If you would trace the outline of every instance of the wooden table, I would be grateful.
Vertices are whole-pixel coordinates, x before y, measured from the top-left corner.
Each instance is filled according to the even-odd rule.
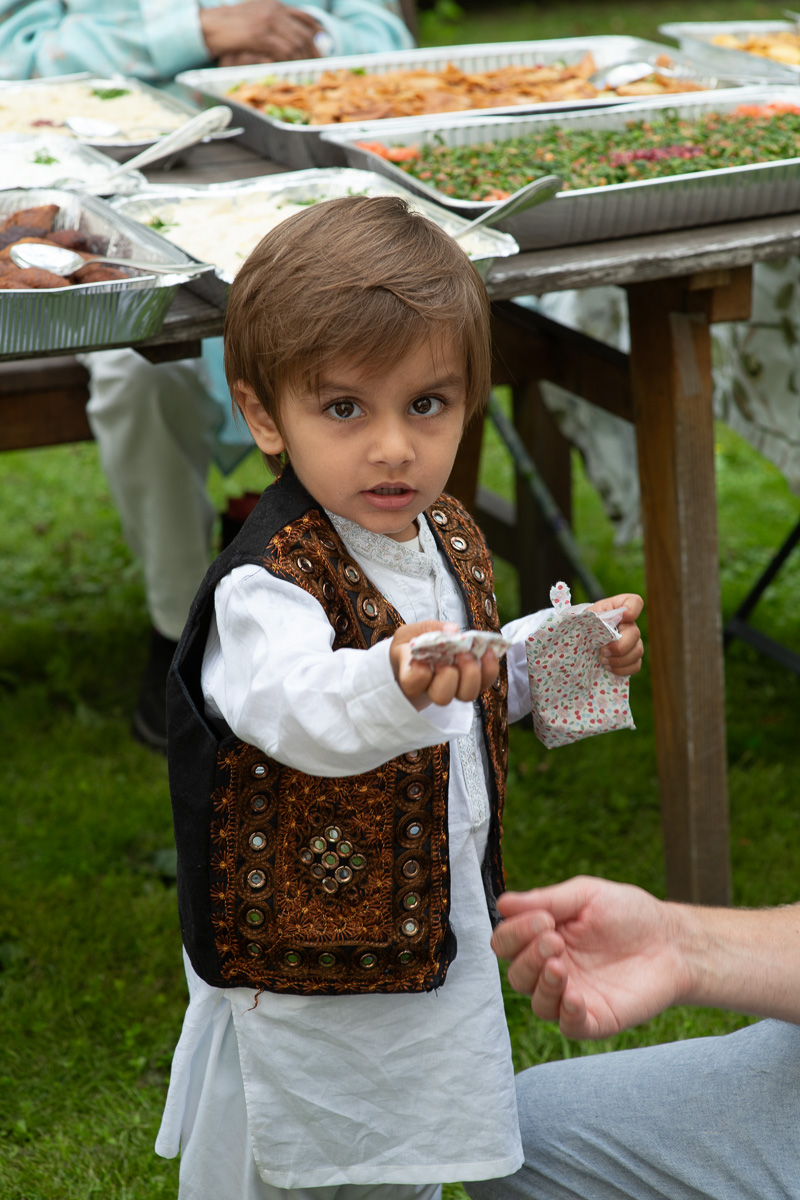
[[[641,484],[652,671],[668,894],[673,898],[713,904],[730,902],[730,882],[722,640],[714,470],[710,324],[749,316],[752,262],[800,253],[800,230],[796,216],[789,215],[596,244],[524,253],[498,262],[488,279],[495,320],[495,382],[512,385],[515,422],[565,512],[569,512],[569,451],[540,402],[537,384],[546,378],[635,423]],[[90,436],[84,413],[85,379],[74,360],[62,361],[56,377],[40,357],[27,367],[19,362],[0,365],[0,450]],[[476,483],[481,430],[477,423],[467,434],[450,487],[476,511],[495,550],[519,565],[523,603],[546,604],[546,589],[563,571],[523,485],[518,488],[516,508],[484,494]],[[509,302],[514,296],[601,285],[623,285],[629,295],[631,354],[625,355]],[[135,346],[155,361],[199,353],[199,339],[221,333],[222,313],[181,289],[160,334]],[[149,176],[155,182],[217,181],[279,170],[232,143],[195,148],[182,168]]]

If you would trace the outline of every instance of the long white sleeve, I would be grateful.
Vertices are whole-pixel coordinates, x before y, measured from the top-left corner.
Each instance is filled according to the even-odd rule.
[[[203,690],[211,709],[224,717],[236,735],[284,764],[314,775],[347,776],[371,770],[398,754],[469,733],[473,717],[472,705],[457,701],[437,711],[434,705],[419,713],[405,697],[394,678],[389,659],[389,639],[367,650],[349,649],[332,650],[334,632],[319,602],[294,584],[275,578],[260,567],[239,567],[218,584],[215,599],[217,623],[210,636],[203,671]]]

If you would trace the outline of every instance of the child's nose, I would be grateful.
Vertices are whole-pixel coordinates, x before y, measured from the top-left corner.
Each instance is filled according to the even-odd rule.
[[[412,442],[410,432],[402,420],[388,420],[375,427],[369,454],[370,461],[374,463],[382,462],[391,466],[396,466],[409,461],[414,457]]]

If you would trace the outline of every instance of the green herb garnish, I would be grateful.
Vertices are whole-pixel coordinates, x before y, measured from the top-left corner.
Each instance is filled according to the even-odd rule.
[[[310,118],[309,113],[292,106],[282,106],[268,105],[262,111],[267,115],[287,123],[298,124],[309,124]]]
[[[35,151],[32,161],[35,163],[42,165],[50,165],[58,162],[60,160],[43,150]]]
[[[159,232],[176,226],[177,222],[170,222],[163,220],[160,216],[155,216],[148,221],[149,227]]]
[[[110,100],[125,96],[130,94],[130,90],[123,88],[105,88],[99,87],[92,89],[91,94],[102,100]]]
[[[800,110],[788,105],[781,112],[777,106],[742,106],[732,113],[705,112],[691,119],[679,117],[675,109],[664,109],[659,118],[628,122],[623,129],[574,129],[553,123],[531,134],[492,143],[449,147],[436,138],[429,145],[418,146],[418,154],[396,165],[446,195],[471,200],[499,199],[498,191],[509,194],[546,172],[562,176],[565,190],[588,188],[800,157]]]

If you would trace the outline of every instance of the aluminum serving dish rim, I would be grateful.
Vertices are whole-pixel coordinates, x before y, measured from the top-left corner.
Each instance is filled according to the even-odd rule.
[[[786,81],[782,84],[772,83],[715,93],[714,98],[697,95],[695,99],[681,97],[677,104],[674,97],[653,97],[621,110],[616,107],[611,111],[600,113],[576,112],[555,117],[549,113],[515,117],[501,116],[494,119],[452,122],[450,128],[457,128],[490,126],[496,129],[508,130],[511,137],[522,123],[549,124],[588,122],[593,125],[605,120],[626,121],[659,110],[724,103],[739,104],[760,100],[769,101],[793,92],[789,98],[800,106],[800,86]],[[747,172],[771,168],[778,164],[800,163],[800,157],[755,163],[592,187],[560,190],[548,203],[569,197],[607,195],[693,179],[726,179]],[[445,207],[467,208],[476,216],[495,205],[497,201],[482,201],[449,196],[403,171],[399,167],[368,150],[358,150],[377,164],[383,164],[381,170],[395,180],[395,170],[401,178],[410,180],[413,187]],[[446,131],[440,120],[434,129],[432,119],[417,118],[412,122],[394,122],[394,128],[385,130],[385,136]],[[353,144],[373,131],[366,124],[353,127],[365,133],[347,137],[340,126],[336,133],[322,135],[324,139],[342,145]]]
[[[635,103],[638,98],[628,97],[542,101],[519,105],[463,110],[457,113],[425,114],[418,117],[377,118],[370,122],[338,122],[326,124],[299,124],[282,121],[236,99],[228,88],[222,91],[212,87],[204,92],[201,83],[225,79],[234,82],[258,82],[265,74],[285,78],[299,74],[308,76],[307,80],[291,79],[291,82],[310,82],[326,71],[361,69],[370,65],[378,74],[405,67],[422,66],[431,61],[453,62],[457,65],[468,58],[490,58],[552,51],[554,62],[564,53],[574,51],[576,61],[590,50],[598,58],[598,50],[611,49],[610,43],[628,43],[631,54],[646,55],[668,54],[678,65],[694,68],[689,56],[669,44],[627,35],[598,35],[582,37],[428,47],[390,52],[342,56],[272,64],[268,63],[226,68],[200,68],[178,73],[175,81],[190,91],[198,91],[260,118],[283,132],[314,134],[340,129],[348,124],[369,125],[382,128],[389,120],[428,119],[435,115],[466,119],[478,113],[488,115],[512,115],[531,110],[536,112],[596,109]],[[711,81],[721,78],[721,72],[698,72],[697,78]],[[631,59],[613,59],[608,63],[597,62],[597,69]],[[725,76],[731,86],[739,86],[734,72]],[[257,76],[255,68],[263,68]]]
[[[95,85],[109,85],[149,94],[167,109],[184,114],[187,120],[199,113],[203,109],[189,99],[160,89],[144,81],[119,73],[98,74],[91,72],[78,72],[73,74],[20,80],[0,80],[0,96],[4,91],[25,90],[43,86],[54,87],[75,83],[89,83]],[[81,137],[74,135],[67,139],[78,145],[89,146],[108,153],[125,151],[138,152],[155,144],[155,138],[115,140],[111,138]],[[210,135],[210,140],[223,140],[236,135],[236,131],[229,128]],[[59,130],[54,126],[50,131],[56,134]]]

